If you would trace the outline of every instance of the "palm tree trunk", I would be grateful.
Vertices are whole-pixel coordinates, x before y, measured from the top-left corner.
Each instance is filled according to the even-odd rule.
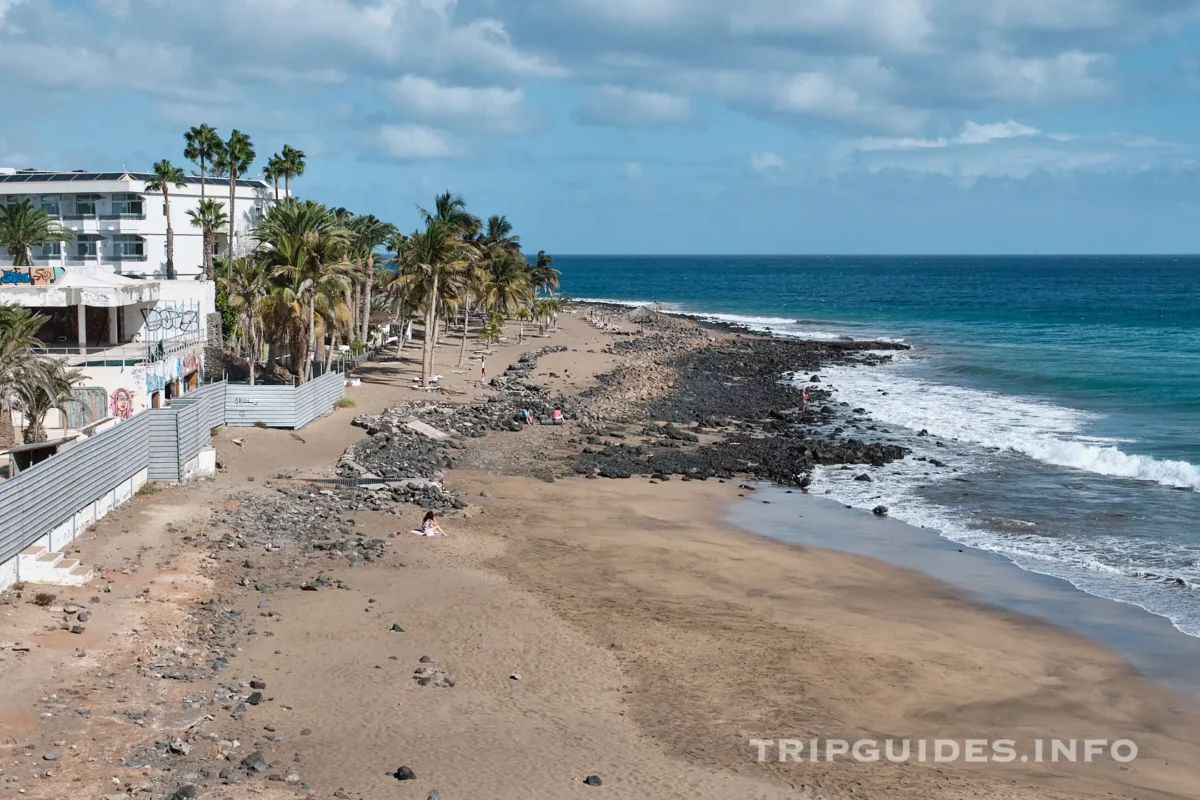
[[[200,187],[201,191],[200,198],[202,204],[206,197],[205,188],[205,176],[206,172],[205,161],[205,156],[200,156],[200,176],[201,180]]]
[[[169,203],[169,191],[164,184],[163,195],[164,193],[164,209],[166,217],[167,229],[167,276],[169,280],[175,279],[174,260],[174,242]]]
[[[363,313],[361,329],[361,340],[365,344],[368,340],[371,310],[371,304],[373,288],[373,268],[374,262],[373,253],[367,256],[366,267],[366,279],[364,288]]]
[[[519,337],[518,344],[523,344],[524,334],[524,323],[523,318],[518,320],[519,322]]]
[[[336,332],[332,336],[330,347],[326,350],[325,365],[325,375],[329,372],[331,365],[333,355],[338,346],[338,336]]]
[[[12,412],[9,401],[6,397],[0,404],[0,448],[5,449],[11,448],[16,445],[15,429],[12,418]]]
[[[302,380],[307,380],[311,379],[312,371],[312,361],[315,355],[315,286],[314,292],[310,298],[309,303],[309,324],[308,351],[303,370],[304,376]]]
[[[234,240],[236,235],[235,193],[237,174],[236,170],[231,167],[229,179],[229,204],[228,227],[229,231],[228,242],[228,251],[227,256],[231,265],[234,255]]]
[[[286,172],[284,173],[285,183],[285,193],[290,199],[290,173]]]
[[[438,289],[438,277],[435,273],[431,281],[430,290],[427,296],[425,322],[425,339],[423,343],[422,376],[422,384],[428,387],[433,368],[433,354],[436,332]]]
[[[463,311],[462,332],[462,337],[460,343],[460,350],[457,365],[461,369],[465,358],[465,349],[469,331],[470,300],[468,298],[464,303]]]

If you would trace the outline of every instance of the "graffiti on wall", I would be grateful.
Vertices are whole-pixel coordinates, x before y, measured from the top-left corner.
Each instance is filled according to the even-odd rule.
[[[37,266],[33,267],[13,267],[0,270],[0,285],[50,286],[54,284],[64,271],[61,267]]]
[[[161,340],[188,333],[193,333],[201,331],[199,305],[189,307],[182,303],[161,303],[154,307],[141,310],[147,338],[151,340]]]
[[[147,394],[152,394],[156,391],[163,391],[166,384],[179,379],[185,374],[186,366],[186,359],[174,358],[169,358],[165,360],[148,365],[145,371],[145,381]]]
[[[197,354],[187,354],[182,360],[182,371],[183,375],[188,375],[199,370],[199,360]]]
[[[131,390],[123,388],[119,388],[112,391],[111,396],[111,409],[112,415],[122,420],[127,420],[134,414],[134,395]]]

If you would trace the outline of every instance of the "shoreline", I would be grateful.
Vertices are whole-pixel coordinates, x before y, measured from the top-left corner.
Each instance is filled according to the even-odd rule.
[[[728,331],[684,332],[684,352],[725,351],[690,362],[701,379],[712,366],[747,378],[685,385],[666,363],[678,355],[623,322],[620,337],[568,313],[560,331],[521,346],[511,341],[486,358],[502,366],[543,345],[558,347],[485,389],[472,371],[454,372],[455,339],[438,353],[448,395],[411,390],[415,352],[366,366],[350,395],[359,409],[335,412],[296,432],[241,428],[214,438],[223,467],[215,480],[146,496],[113,513],[73,545],[104,577],[83,590],[61,590],[48,608],[22,600],[0,607],[4,635],[32,643],[29,651],[0,650],[0,721],[11,734],[0,754],[16,763],[0,780],[0,793],[19,787],[36,800],[197,787],[199,798],[422,798],[435,786],[447,798],[661,797],[694,800],[873,797],[995,800],[1193,797],[1200,721],[1176,693],[1136,673],[1120,655],[1068,630],[982,605],[939,580],[874,558],[782,543],[727,524],[742,479],[720,478],[735,453],[722,438],[755,443],[784,435],[787,419],[669,428],[639,418],[634,409],[746,408],[743,385],[763,364],[736,365],[757,346]],[[1135,739],[1143,754],[1132,764],[763,764],[754,759],[749,738],[896,736],[963,739],[981,736]],[[420,520],[413,485],[339,489],[348,453],[360,469],[398,469],[444,487],[420,500],[448,505],[445,539],[405,535]],[[428,446],[387,419],[393,407],[459,432],[448,446]],[[566,397],[572,421],[512,430],[509,414],[518,402],[540,408]],[[598,478],[603,458],[619,466],[651,458],[683,472],[658,478]],[[886,453],[812,441],[809,460],[880,458]],[[58,628],[68,602],[93,614],[82,635]],[[402,764],[418,778],[400,783],[391,775]],[[766,408],[783,391],[754,392]],[[599,414],[608,409],[629,415],[617,423]],[[604,778],[599,790],[582,783],[592,773]],[[774,351],[782,357],[805,348],[789,344]],[[47,751],[57,756],[52,770],[38,760]],[[360,414],[378,423],[350,425]]]
[[[764,487],[752,497],[741,499],[729,508],[724,519],[753,535],[783,542],[865,556],[917,572],[954,587],[983,607],[1021,613],[1093,641],[1125,657],[1140,673],[1168,687],[1185,693],[1200,710],[1200,679],[1193,667],[1200,657],[1200,640],[1178,630],[1170,621],[1139,606],[1088,593],[1062,578],[1023,568],[1001,554],[957,543],[934,530],[920,528],[894,518],[876,518],[863,509],[850,508],[837,500],[815,494],[789,494],[777,487]],[[763,499],[773,504],[769,510],[761,507]]]

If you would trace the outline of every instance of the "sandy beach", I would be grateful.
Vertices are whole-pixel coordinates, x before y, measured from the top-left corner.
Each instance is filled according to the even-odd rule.
[[[405,798],[555,798],[1200,798],[1200,720],[1193,699],[1143,677],[1119,655],[1066,629],[993,606],[919,572],[856,554],[783,543],[742,530],[725,517],[754,494],[740,477],[700,479],[596,478],[597,448],[613,451],[614,470],[631,461],[664,397],[681,392],[654,337],[664,334],[611,313],[612,331],[588,322],[581,307],[545,337],[518,343],[515,328],[487,359],[489,376],[500,375],[525,352],[553,345],[526,377],[611,434],[585,434],[578,420],[462,438],[441,482],[467,505],[444,516],[445,538],[412,537],[423,511],[414,505],[375,508],[335,481],[346,448],[378,438],[350,421],[404,403],[483,404],[499,390],[481,385],[479,361],[457,372],[458,341],[451,334],[437,355],[446,393],[435,395],[411,389],[421,358],[416,346],[369,363],[347,394],[355,403],[294,432],[253,428],[220,430],[214,440],[222,467],[215,479],[144,495],[108,516],[70,548],[103,575],[81,589],[55,588],[47,605],[34,604],[35,587],[7,594],[0,615],[0,797]],[[761,764],[753,740],[885,740],[1015,740],[1014,763],[779,762],[775,748]],[[1123,764],[1104,754],[1090,763],[1034,762],[1034,741],[1052,739],[1134,741],[1138,758]],[[719,468],[733,432],[755,448],[759,429],[703,426],[660,456],[680,460],[697,445],[710,445]],[[742,348],[747,337],[678,320],[668,325],[684,352]],[[812,459],[868,460],[891,454],[809,445]],[[282,502],[297,518],[253,521],[255,513]],[[91,614],[82,635],[62,628],[82,609]],[[320,522],[322,548],[298,532]]]

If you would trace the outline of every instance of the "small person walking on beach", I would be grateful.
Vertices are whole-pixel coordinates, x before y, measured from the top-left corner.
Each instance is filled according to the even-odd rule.
[[[809,397],[806,388],[802,387],[802,397],[801,414],[806,413],[807,409],[807,404]]]
[[[409,532],[414,535],[423,536],[444,536],[445,532],[440,526],[434,512],[430,511],[425,514],[420,528]]]

